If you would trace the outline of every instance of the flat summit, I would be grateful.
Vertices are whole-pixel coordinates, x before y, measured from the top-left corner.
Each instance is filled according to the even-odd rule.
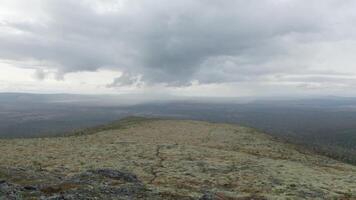
[[[322,156],[304,150],[300,147],[282,142],[270,136],[252,129],[235,125],[212,123],[198,121],[130,118],[109,125],[81,131],[71,135],[62,137],[0,140],[0,199],[192,199],[347,199],[356,199],[356,167]]]

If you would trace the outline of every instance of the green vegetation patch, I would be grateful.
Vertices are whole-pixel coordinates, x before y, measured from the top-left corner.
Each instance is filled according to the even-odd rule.
[[[111,130],[127,129],[128,128],[139,125],[142,123],[154,120],[156,120],[152,118],[148,118],[136,116],[130,116],[114,122],[104,125],[88,128],[77,130],[74,131],[65,135],[66,136],[77,136],[94,134],[100,132]]]

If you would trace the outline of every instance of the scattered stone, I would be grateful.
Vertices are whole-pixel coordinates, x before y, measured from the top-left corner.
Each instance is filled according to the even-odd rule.
[[[231,200],[231,198],[227,197],[223,194],[219,193],[215,193],[207,192],[198,200]]]
[[[99,169],[95,170],[91,170],[69,177],[62,179],[53,179],[48,176],[47,183],[43,182],[39,186],[27,185],[23,186],[3,181],[0,185],[0,200],[20,200],[25,199],[22,197],[32,197],[29,199],[52,200],[77,200],[100,199],[110,199],[127,200],[140,199],[155,200],[164,199],[157,190],[153,191],[146,188],[144,184],[139,180],[135,174],[111,169]],[[33,177],[42,177],[42,172],[38,172],[28,171],[27,173]],[[172,199],[185,199],[183,198],[169,198]]]
[[[199,200],[215,200],[215,195],[211,193],[205,193],[202,197],[201,196]]]
[[[97,174],[113,179],[121,180],[129,182],[139,182],[139,181],[136,175],[130,173],[124,172],[119,171],[110,169],[97,169],[99,170],[94,170],[88,171],[92,173]]]
[[[27,190],[33,191],[37,190],[37,188],[33,186],[24,186],[24,189]]]
[[[53,195],[55,196],[47,197],[43,196],[39,199],[42,200],[66,200],[66,198],[62,195]]]

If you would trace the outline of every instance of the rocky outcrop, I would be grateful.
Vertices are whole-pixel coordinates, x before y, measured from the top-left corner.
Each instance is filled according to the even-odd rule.
[[[27,185],[23,186],[23,185],[13,183],[3,180],[0,181],[0,199],[18,200],[25,199],[57,200],[64,200],[111,199],[125,200],[138,199],[162,199],[160,194],[146,188],[142,182],[132,173],[109,169],[98,169],[94,170],[90,170],[83,173],[66,178],[62,180],[58,179],[58,182],[53,182],[51,176],[41,184]],[[29,175],[33,177],[37,175],[33,172],[29,171]],[[12,172],[16,173],[16,170],[8,170],[10,177]],[[40,172],[39,173],[38,177],[41,177]],[[17,174],[12,175],[17,176]]]
[[[190,196],[179,195],[165,192],[160,192],[154,189],[148,189],[143,182],[138,179],[136,175],[129,172],[120,171],[111,169],[101,169],[89,170],[83,173],[77,174],[67,178],[57,177],[51,177],[46,174],[48,177],[44,179],[44,172],[19,169],[11,169],[7,168],[6,172],[8,176],[15,180],[19,180],[20,176],[25,180],[26,184],[15,183],[5,180],[0,180],[0,200],[21,200],[25,199],[54,200],[89,200],[106,199],[111,200],[132,200],[136,199],[155,200],[191,200],[195,199],[204,200],[265,200],[265,198],[256,196],[241,198],[235,198],[226,196],[222,194],[210,192],[204,192],[200,197],[194,198]],[[31,177],[35,184],[29,184],[27,177]],[[35,183],[39,180],[43,183]]]

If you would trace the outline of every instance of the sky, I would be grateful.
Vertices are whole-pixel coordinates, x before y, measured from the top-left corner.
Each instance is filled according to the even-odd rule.
[[[356,96],[356,0],[226,0],[222,1],[210,0],[22,0],[0,0],[0,92],[67,93],[94,94],[128,94],[135,93],[165,95],[235,97],[246,96],[331,95]]]

